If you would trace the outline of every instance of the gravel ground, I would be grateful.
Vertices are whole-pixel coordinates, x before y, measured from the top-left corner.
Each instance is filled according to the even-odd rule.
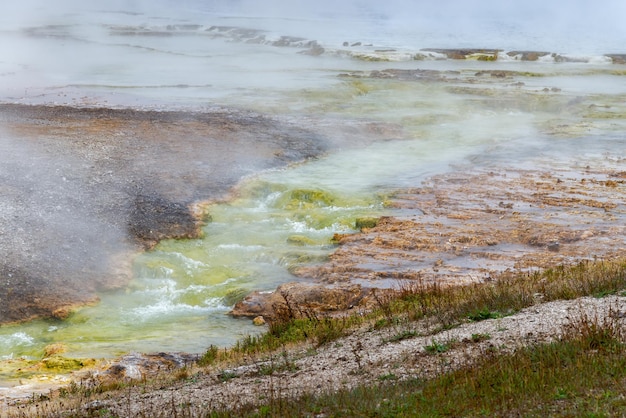
[[[171,416],[175,413],[199,416],[215,408],[231,408],[246,404],[260,404],[272,398],[294,396],[306,393],[317,393],[377,382],[384,376],[393,376],[397,379],[428,378],[452,370],[479,358],[492,350],[508,352],[520,347],[556,339],[569,324],[584,317],[601,320],[611,317],[623,322],[626,315],[626,297],[611,296],[603,298],[584,298],[538,304],[510,316],[478,322],[469,322],[451,330],[432,333],[436,324],[420,322],[384,329],[376,329],[366,326],[349,335],[322,347],[304,346],[294,347],[266,358],[252,358],[226,369],[205,369],[191,378],[169,385],[147,389],[141,386],[119,392],[110,392],[98,399],[90,399],[68,408],[67,412],[82,414],[105,412],[122,417],[145,416]],[[10,407],[5,403],[3,413],[35,413],[47,410],[44,403]],[[425,348],[433,343],[450,344],[450,349],[444,353],[430,354]],[[489,338],[478,341],[471,336],[479,334],[488,335]],[[398,340],[403,333],[413,333],[417,336]]]

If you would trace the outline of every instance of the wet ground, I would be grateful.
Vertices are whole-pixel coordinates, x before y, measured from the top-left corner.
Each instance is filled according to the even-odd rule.
[[[391,196],[388,203],[398,215],[381,218],[374,228],[364,228],[360,234],[338,236],[339,246],[325,265],[301,268],[299,275],[330,283],[358,283],[368,287],[398,287],[408,280],[456,284],[485,281],[502,272],[526,271],[571,263],[583,259],[608,259],[626,254],[626,176],[623,159],[606,155],[591,162],[582,155],[570,165],[545,162],[532,169],[498,166],[475,168],[466,167],[451,173],[432,177],[420,187],[398,191]]]
[[[328,145],[324,138],[303,128],[248,112],[224,109],[211,109],[204,112],[169,112],[45,106],[1,105],[0,184],[0,279],[0,323],[21,321],[36,317],[65,318],[74,306],[95,302],[97,291],[122,286],[130,279],[129,265],[132,255],[167,237],[182,238],[197,236],[204,215],[193,205],[199,201],[222,198],[242,177],[270,168],[282,166],[323,153]]]

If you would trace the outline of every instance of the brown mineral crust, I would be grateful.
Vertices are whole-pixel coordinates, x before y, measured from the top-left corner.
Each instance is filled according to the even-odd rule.
[[[605,180],[616,175],[599,169],[594,171],[587,169],[578,174],[516,169],[495,168],[489,171],[460,171],[433,177],[421,187],[398,191],[391,200],[394,207],[402,211],[403,216],[381,218],[376,227],[351,235],[343,235],[336,241],[339,245],[326,264],[299,268],[296,274],[324,282],[339,283],[354,282],[373,287],[395,287],[403,280],[437,281],[441,283],[456,284],[480,281],[500,272],[550,267],[583,259],[623,256],[626,232],[623,217],[626,212],[626,188],[623,180]]]
[[[611,58],[613,63],[616,64],[626,64],[626,54],[606,54],[607,57]]]
[[[26,272],[0,265],[0,275],[3,287],[0,299],[0,308],[2,323],[8,323],[19,322],[43,316],[58,319],[64,319],[81,306],[93,304],[99,300],[96,296],[79,288],[75,289],[64,287],[54,290],[50,289],[40,280],[30,277]]]
[[[549,52],[541,51],[511,51],[506,54],[512,57],[519,56],[522,61],[536,61],[540,58],[550,54]]]
[[[204,218],[196,210],[198,201],[222,199],[241,178],[268,168],[277,167],[318,155],[330,146],[326,139],[300,126],[282,122],[250,112],[220,108],[203,112],[169,111],[0,104],[0,152],[3,162],[0,172],[0,280],[0,324],[39,317],[65,317],[78,305],[94,302],[97,290],[121,287],[129,281],[130,259],[138,251],[151,247],[164,238],[197,238]]]
[[[482,55],[496,57],[498,53],[502,51],[497,49],[459,49],[437,48],[425,48],[421,51],[440,53],[446,55],[450,59],[466,59],[471,56],[476,55]]]
[[[236,317],[247,317],[251,318],[259,316],[272,320],[279,316],[297,317],[342,311],[367,304],[370,289],[365,289],[358,285],[348,283],[335,286],[322,285],[310,283],[289,282],[279,286],[274,292],[253,292],[242,301],[236,304],[230,314]]]

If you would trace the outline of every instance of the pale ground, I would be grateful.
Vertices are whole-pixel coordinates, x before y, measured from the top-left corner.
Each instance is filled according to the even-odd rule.
[[[378,330],[369,326],[322,347],[304,346],[289,348],[270,357],[251,359],[242,364],[223,369],[205,369],[185,380],[148,390],[141,386],[119,392],[112,392],[73,404],[69,400],[65,401],[70,412],[81,415],[96,414],[107,412],[121,417],[142,416],[171,416],[175,411],[199,416],[215,408],[231,407],[248,403],[267,403],[273,397],[281,397],[353,387],[360,384],[378,382],[382,379],[428,378],[480,358],[490,351],[510,351],[520,346],[544,342],[558,337],[567,325],[585,316],[590,319],[616,318],[621,322],[626,314],[626,297],[611,296],[603,298],[587,297],[569,301],[560,301],[538,304],[511,316],[477,322],[470,322],[453,329],[432,334],[430,330],[437,324],[413,323]],[[38,415],[50,409],[44,402],[34,406],[8,407],[6,399],[0,406],[1,417],[21,412],[25,416]],[[441,344],[452,343],[450,349],[444,353],[430,354],[425,349],[434,342]],[[393,341],[404,332],[412,332],[419,336]],[[478,334],[489,335],[488,339],[476,342],[471,337]]]

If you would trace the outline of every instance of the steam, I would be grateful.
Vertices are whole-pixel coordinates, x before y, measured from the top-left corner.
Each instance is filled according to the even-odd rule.
[[[459,0],[427,1],[391,0],[387,1],[367,0],[356,0],[341,2],[331,0],[307,1],[274,0],[259,2],[254,0],[216,1],[201,6],[202,1],[182,1],[181,7],[196,12],[216,15],[234,15],[326,20],[335,23],[337,31],[349,32],[365,20],[371,29],[371,39],[381,38],[376,33],[404,32],[408,35],[427,34],[444,42],[466,40],[475,47],[509,47],[508,43],[515,42],[511,47],[521,47],[530,42],[532,47],[556,48],[558,52],[585,52],[589,49],[605,47],[609,44],[619,45],[618,40],[626,41],[626,28],[623,24],[623,18],[626,14],[626,3],[619,0],[607,0],[596,2],[581,0],[563,0],[555,1],[533,0],[522,1],[510,0],[485,0],[475,1]],[[509,29],[512,39],[502,39],[503,27]],[[577,48],[582,50],[563,51],[557,49],[562,47]],[[448,44],[443,46],[454,48],[460,45]],[[324,33],[317,33],[318,37],[324,38]],[[434,45],[419,45],[423,47]]]
[[[582,48],[601,47],[608,44],[617,45],[618,38],[623,42],[626,38],[626,29],[622,21],[626,11],[626,3],[619,0],[605,0],[594,2],[583,0],[562,0],[556,1],[534,0],[492,0],[472,1],[460,0],[426,1],[390,0],[382,2],[375,0],[354,0],[342,2],[331,0],[310,1],[306,0],[213,0],[208,2],[199,0],[114,0],[103,2],[72,0],[60,0],[53,2],[42,0],[4,1],[0,6],[0,23],[4,29],[32,25],[67,23],[74,24],[95,23],[94,19],[113,24],[116,18],[126,23],[133,14],[135,23],[150,23],[152,19],[165,17],[198,24],[209,23],[217,17],[251,17],[258,18],[323,20],[336,25],[338,30],[347,32],[366,20],[372,31],[393,31],[434,34],[441,39],[467,39],[490,43],[490,47],[506,47],[506,39],[494,39],[493,28],[509,28],[512,36],[548,46],[578,45]],[[445,45],[421,45],[426,48]],[[281,25],[280,20],[274,20],[273,25]],[[309,34],[290,33],[295,36]]]
[[[109,105],[100,95],[109,85],[111,96],[134,87],[179,85],[208,86],[216,90],[223,86],[233,93],[266,80],[282,85],[291,72],[281,68],[282,61],[274,59],[259,78],[257,59],[233,54],[234,46],[227,45],[221,50],[199,38],[169,45],[168,55],[160,49],[169,39],[120,39],[109,32],[111,26],[145,27],[164,26],[173,22],[205,26],[236,23],[276,33],[319,40],[324,45],[341,45],[343,41],[360,41],[382,46],[415,48],[434,47],[452,48],[473,47],[532,49],[571,53],[619,53],[626,42],[626,26],[620,21],[626,14],[626,3],[621,0],[590,1],[500,0],[475,1],[457,0],[427,1],[381,0],[266,0],[112,0],[108,2],[76,0],[7,0],[0,3],[0,101],[32,104],[37,102]],[[68,288],[84,286],[90,288],[108,282],[114,258],[130,250],[126,225],[112,214],[124,211],[109,211],[98,185],[106,180],[93,166],[97,161],[59,145],[52,146],[43,139],[33,141],[26,135],[16,135],[6,130],[0,132],[0,250],[5,270],[19,267],[30,278],[48,277]],[[110,182],[107,197],[112,205],[135,198],[122,182],[116,185]],[[168,107],[177,99],[165,92],[158,97]],[[137,94],[134,104],[143,105],[147,99]],[[206,100],[205,91],[200,91],[198,101]],[[237,57],[230,62],[222,62],[223,57]],[[40,280],[39,284],[45,288],[50,283]],[[82,90],[71,86],[92,86]],[[274,85],[261,85],[269,91]]]
[[[200,0],[114,0],[106,2],[71,0],[1,1],[0,8],[0,100],[45,101],[39,98],[49,94],[46,87],[63,88],[68,85],[113,86],[133,87],[139,84],[162,85],[189,85],[245,88],[271,76],[259,77],[253,71],[260,65],[267,66],[268,62],[256,59],[254,66],[246,65],[234,72],[231,66],[211,58],[238,54],[232,45],[224,51],[200,38],[190,39],[173,45],[148,39],[128,39],[110,34],[110,26],[135,27],[164,27],[169,23],[196,24],[206,28],[212,25],[237,25],[270,31],[278,36],[285,35],[317,40],[324,46],[336,47],[347,41],[392,48],[501,48],[507,50],[535,50],[569,54],[625,53],[626,27],[620,20],[626,15],[626,3],[618,0],[589,1],[491,0],[479,1],[445,0],[436,2],[399,0],[308,1],[304,0],[215,0],[207,2]],[[178,61],[170,55],[147,54],[152,49],[184,55],[191,50],[193,56],[207,58],[188,62]],[[255,59],[239,55],[240,62]],[[122,47],[124,43],[136,45],[135,49]],[[45,99],[65,101],[63,97]]]
[[[95,288],[112,280],[114,257],[130,249],[123,227],[106,219],[106,209],[94,203],[97,190],[89,183],[93,176],[85,168],[85,162],[79,160],[52,147],[40,147],[24,138],[18,139],[4,131],[0,135],[0,190],[3,197],[0,205],[0,252],[3,257],[4,270],[19,270],[20,274],[42,284],[49,280],[79,294],[92,292]]]

